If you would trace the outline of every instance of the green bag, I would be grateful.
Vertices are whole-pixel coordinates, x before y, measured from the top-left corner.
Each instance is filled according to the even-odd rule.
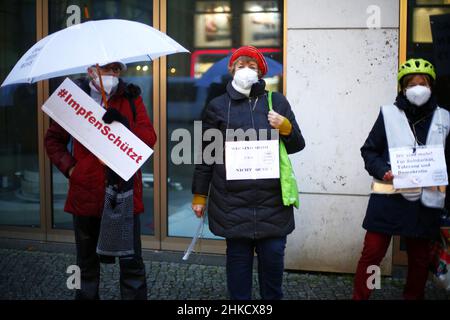
[[[282,194],[282,198],[284,206],[288,206],[293,205],[297,208],[299,208],[299,195],[297,183],[292,165],[289,158],[284,142],[280,138],[279,145],[280,179],[281,188]],[[272,91],[268,91],[268,98],[269,110],[272,111],[273,110],[272,101]]]

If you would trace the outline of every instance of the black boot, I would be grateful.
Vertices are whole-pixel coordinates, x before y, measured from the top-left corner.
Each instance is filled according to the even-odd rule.
[[[99,300],[100,264],[99,258],[96,252],[97,243],[100,225],[100,218],[84,216],[75,216],[74,214],[73,219],[76,243],[77,259],[77,264],[80,268],[81,274],[81,290],[76,290],[75,297],[76,300]]]
[[[120,259],[120,288],[121,296],[122,300],[147,300],[147,287],[146,280],[145,267],[141,257],[125,257]]]
[[[130,256],[122,257],[119,259],[120,269],[120,284],[121,298],[124,300],[147,300],[147,289],[145,267],[142,257],[140,230],[140,220],[138,215],[134,215],[134,222],[133,234],[134,240],[134,255]]]

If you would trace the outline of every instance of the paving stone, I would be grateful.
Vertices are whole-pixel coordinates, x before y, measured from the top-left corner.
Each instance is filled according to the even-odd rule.
[[[68,266],[75,264],[76,259],[73,254],[40,252],[35,250],[0,249],[0,299],[47,299],[62,300],[73,299],[74,292],[66,288],[66,282],[68,275],[66,271]],[[192,300],[227,299],[226,279],[225,266],[202,265],[171,262],[144,261],[147,273],[148,299],[159,300],[171,299]],[[308,299],[318,299],[322,300],[333,299],[350,299],[352,294],[353,276],[322,273],[285,272],[283,279],[284,299],[289,300]],[[102,299],[120,300],[119,280],[120,270],[117,261],[115,265],[101,265],[101,276],[100,295]],[[405,280],[385,276],[382,280],[382,290],[376,290],[371,297],[375,300],[395,300],[402,299],[402,292]],[[426,287],[426,299],[450,300],[450,293],[435,287],[433,283],[429,281]],[[253,298],[260,299],[257,272],[253,276]]]

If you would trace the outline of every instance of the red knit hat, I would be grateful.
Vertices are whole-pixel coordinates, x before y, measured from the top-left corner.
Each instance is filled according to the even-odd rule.
[[[239,57],[243,56],[247,56],[252,58],[256,60],[260,72],[262,77],[267,73],[268,69],[267,63],[262,53],[256,48],[252,46],[243,46],[234,51],[229,61],[229,67],[231,68],[233,64]]]

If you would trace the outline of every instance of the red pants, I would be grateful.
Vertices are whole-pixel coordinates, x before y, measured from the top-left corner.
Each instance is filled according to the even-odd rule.
[[[424,299],[424,292],[426,283],[428,276],[428,270],[430,262],[430,240],[413,238],[406,238],[406,242],[408,258],[408,274],[406,284],[403,295],[406,300],[415,300]],[[353,300],[365,300],[369,299],[372,290],[367,287],[367,279],[374,273],[367,273],[368,267],[372,265],[379,266],[386,253],[391,240],[391,236],[384,234],[372,232],[367,232],[365,237],[362,255],[358,263],[354,281]]]

